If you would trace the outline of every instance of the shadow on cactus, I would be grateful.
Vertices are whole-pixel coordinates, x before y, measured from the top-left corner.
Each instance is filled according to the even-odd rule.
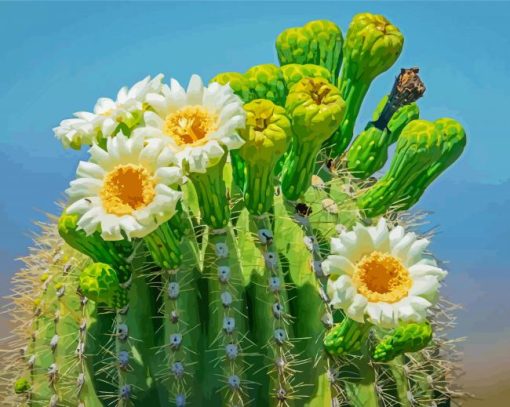
[[[5,371],[11,386],[4,394],[4,405],[55,406],[286,406],[432,406],[447,406],[457,394],[454,382],[454,348],[442,331],[451,321],[451,306],[438,296],[446,272],[427,250],[431,237],[417,234],[420,217],[406,213],[438,176],[460,156],[466,142],[463,128],[454,119],[420,120],[417,101],[426,91],[416,68],[402,69],[391,89],[376,108],[372,119],[351,144],[357,116],[371,82],[394,64],[403,47],[403,34],[384,17],[367,13],[355,16],[344,37],[334,22],[316,21],[283,31],[275,41],[280,65],[258,65],[243,73],[220,73],[206,85],[194,74],[185,90],[174,78],[166,85],[161,74],[120,90],[116,99],[100,99],[91,113],[82,111],[53,130],[64,147],[89,148],[89,159],[78,164],[77,177],[66,191],[69,199],[59,219],[43,226],[43,233],[14,280],[13,317],[17,325]],[[397,147],[386,172],[379,176],[393,143]]]

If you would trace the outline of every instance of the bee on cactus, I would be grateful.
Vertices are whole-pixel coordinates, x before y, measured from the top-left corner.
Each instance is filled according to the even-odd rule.
[[[430,237],[421,236],[403,214],[417,202],[430,184],[460,156],[467,140],[463,127],[452,118],[421,119],[417,101],[426,92],[417,67],[402,70],[360,134],[354,134],[357,117],[371,83],[396,63],[405,41],[402,32],[383,16],[364,13],[354,17],[344,36],[336,24],[325,19],[282,31],[275,41],[279,64],[256,65],[245,72],[222,72],[207,82],[192,74],[186,88],[173,78],[166,82],[161,74],[121,89],[115,99],[101,98],[91,112],[79,112],[53,129],[64,148],[88,149],[88,159],[80,163],[67,191],[68,199],[58,219],[52,219],[13,282],[21,287],[13,297],[17,343],[24,351],[12,354],[5,369],[12,386],[4,395],[5,405],[98,407],[105,406],[382,406],[448,406],[452,398],[453,367],[443,336],[445,308],[439,293],[447,272],[428,250]],[[397,147],[389,159],[391,144]]]

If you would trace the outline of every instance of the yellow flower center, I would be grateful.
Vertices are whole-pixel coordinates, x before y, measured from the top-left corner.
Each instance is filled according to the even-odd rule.
[[[166,116],[163,130],[165,134],[173,138],[178,145],[196,145],[204,142],[209,134],[217,130],[218,126],[218,116],[201,106],[186,106]]]
[[[104,208],[107,213],[120,216],[132,214],[134,211],[145,207],[152,202],[155,196],[155,181],[147,169],[139,165],[127,164],[117,166],[105,176],[103,184],[99,194]]]
[[[353,276],[353,281],[359,293],[366,297],[369,302],[382,302],[393,303],[398,301],[407,296],[412,285],[412,281],[409,272],[398,259],[388,254],[382,253],[376,251],[364,257],[358,262],[356,270]]]

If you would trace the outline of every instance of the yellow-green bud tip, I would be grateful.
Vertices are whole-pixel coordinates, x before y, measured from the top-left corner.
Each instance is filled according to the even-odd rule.
[[[119,288],[119,283],[116,271],[109,265],[102,263],[93,263],[85,268],[80,275],[80,288],[85,296],[94,301],[105,303],[111,306],[115,294]]]
[[[337,129],[344,116],[346,104],[340,94],[340,90],[324,78],[303,78],[292,87],[287,98],[286,109],[291,117],[293,131],[300,141],[313,141],[318,143],[322,143],[332,135]]]
[[[29,391],[31,387],[29,382],[27,378],[23,377],[19,377],[16,381],[14,385],[14,389],[16,394],[20,394],[25,393]]]
[[[240,132],[241,136],[246,142],[240,150],[241,157],[246,161],[257,161],[267,163],[275,163],[283,155],[286,150],[291,137],[291,125],[284,108],[276,105],[271,101],[264,99],[257,99],[243,106],[246,112],[246,127]]]
[[[367,13],[361,13],[354,17],[349,27],[344,45],[344,57],[345,65],[344,69],[352,72],[348,76],[352,79],[358,79],[371,80],[392,66],[400,54],[403,46],[404,39],[398,28],[391,24],[384,16]]]

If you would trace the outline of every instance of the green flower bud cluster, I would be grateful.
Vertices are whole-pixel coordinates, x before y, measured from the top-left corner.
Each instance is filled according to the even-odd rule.
[[[82,292],[86,297],[96,302],[107,304],[108,306],[121,308],[124,304],[117,304],[116,302],[119,298],[120,287],[116,271],[109,264],[99,263],[93,263],[83,269],[80,275],[80,281],[79,285]]]
[[[25,377],[21,377],[15,381],[14,390],[16,394],[20,394],[25,393],[29,391],[31,387],[29,380]]]
[[[309,64],[305,65],[291,64],[280,67],[272,64],[263,64],[252,67],[245,73],[230,72],[222,73],[214,77],[210,82],[217,82],[223,85],[229,84],[235,93],[246,103],[256,99],[266,99],[280,106],[285,106],[285,102],[289,89],[302,78],[309,77],[320,77],[330,80],[331,74],[326,68],[316,65]]]
[[[358,206],[365,211],[366,216],[373,217],[384,213],[393,206],[399,209],[408,209],[418,200],[430,183],[459,157],[463,150],[466,142],[465,133],[461,125],[453,119],[445,118],[432,122],[421,120],[411,121],[403,130],[398,140],[395,155],[392,160],[388,172],[358,198]]]
[[[277,37],[276,46],[280,65],[284,66],[290,64],[312,64],[321,66],[327,69],[330,73],[329,80],[335,84],[339,73],[342,60],[342,51],[343,39],[341,31],[335,23],[327,20],[318,20],[309,22],[302,27],[290,28],[284,31]]]
[[[274,170],[278,161],[286,151],[291,139],[291,124],[284,108],[276,105],[269,100],[257,99],[245,105],[247,115],[245,129],[241,132],[241,136],[246,142],[239,151],[239,155],[245,163],[245,183],[243,188],[245,204],[251,213],[260,215],[268,212],[273,207],[274,187]]]
[[[374,360],[382,362],[387,362],[392,360],[396,357],[405,353],[416,352],[426,347],[429,343],[431,341],[433,332],[430,323],[426,322],[424,323],[411,323],[400,326],[394,330],[391,334],[386,336],[378,343],[373,352],[372,356]]]
[[[359,352],[362,346],[366,341],[371,328],[371,324],[365,324],[354,321],[348,318],[345,318],[341,323],[337,324],[331,328],[324,338],[324,347],[328,353],[334,356],[340,356]]]

